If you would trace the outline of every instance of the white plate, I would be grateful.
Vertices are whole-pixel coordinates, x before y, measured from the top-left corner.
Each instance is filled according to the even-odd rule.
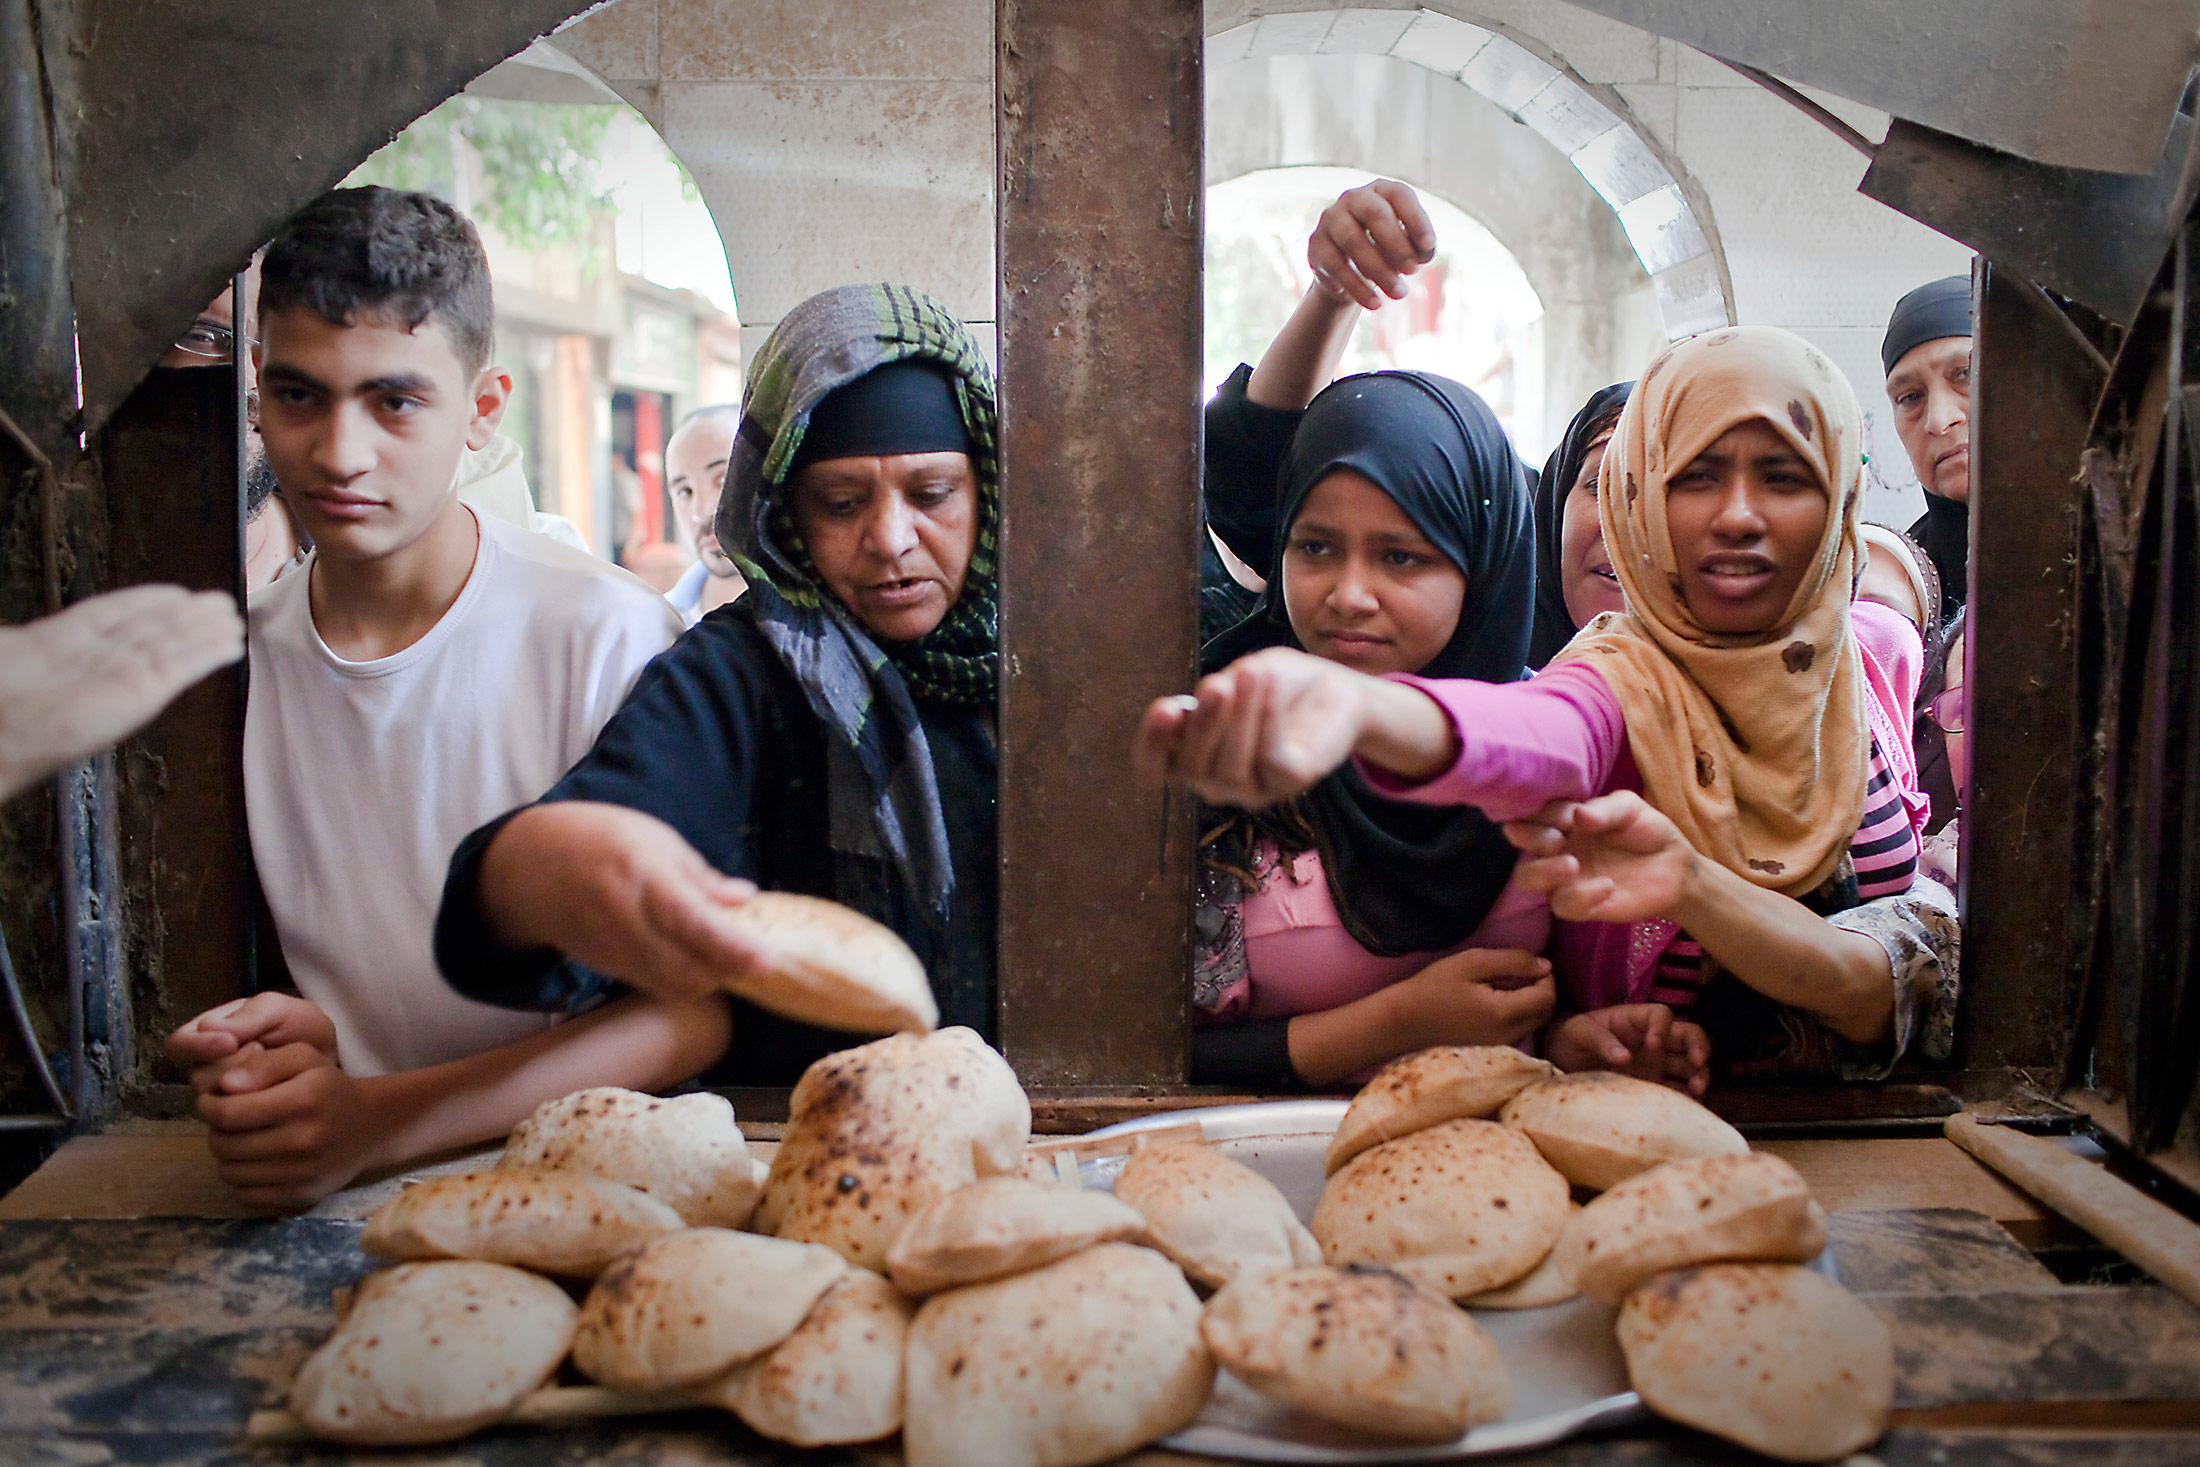
[[[1429,1446],[1388,1442],[1324,1422],[1275,1403],[1222,1370],[1210,1403],[1191,1426],[1159,1443],[1176,1451],[1248,1461],[1309,1464],[1375,1464],[1438,1462],[1511,1452],[1552,1443],[1587,1430],[1645,1419],[1648,1413],[1628,1386],[1624,1360],[1613,1332],[1614,1306],[1579,1297],[1544,1309],[1470,1311],[1496,1343],[1513,1386],[1514,1405],[1502,1421],[1472,1429],[1456,1441]],[[1197,1121],[1207,1142],[1273,1181],[1302,1219],[1309,1218],[1323,1186],[1325,1150],[1348,1105],[1343,1100],[1303,1100],[1164,1113],[1093,1132],[1103,1138]],[[1124,1157],[1081,1163],[1080,1178],[1089,1188],[1110,1189]],[[1831,1274],[1830,1250],[1815,1266]]]

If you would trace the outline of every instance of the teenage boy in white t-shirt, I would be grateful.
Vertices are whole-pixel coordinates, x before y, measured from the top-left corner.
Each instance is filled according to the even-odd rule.
[[[536,798],[588,749],[648,661],[682,630],[668,603],[630,575],[584,553],[469,510],[454,493],[462,448],[482,449],[495,434],[512,382],[491,360],[493,321],[488,265],[472,225],[434,197],[369,188],[327,193],[289,223],[265,255],[260,303],[261,439],[287,499],[316,546],[301,568],[250,597],[250,690],[245,743],[247,813],[256,864],[299,997],[267,993],[201,1014],[169,1037],[169,1054],[190,1066],[221,1174],[247,1203],[273,1208],[306,1206],[365,1171],[501,1135],[542,1101],[594,1084],[656,1089],[695,1075],[722,1051],[731,1033],[725,1004],[626,996],[564,1023],[461,999],[437,972],[430,940],[446,866],[459,839],[486,820]]]

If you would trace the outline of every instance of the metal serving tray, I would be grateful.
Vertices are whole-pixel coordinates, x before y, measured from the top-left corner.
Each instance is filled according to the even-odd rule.
[[[1247,1461],[1310,1464],[1376,1464],[1456,1461],[1546,1445],[1586,1431],[1644,1419],[1648,1414],[1629,1384],[1613,1327],[1616,1309],[1584,1297],[1539,1309],[1471,1311],[1496,1342],[1513,1386],[1514,1405],[1502,1421],[1471,1429],[1455,1442],[1431,1445],[1386,1441],[1320,1421],[1263,1397],[1225,1371],[1219,1372],[1213,1399],[1193,1424],[1160,1444],[1181,1452]],[[1348,1104],[1340,1100],[1298,1100],[1157,1114],[1096,1131],[1094,1137],[1117,1136],[1197,1122],[1207,1142],[1273,1181],[1302,1219],[1309,1218],[1322,1189],[1324,1155]],[[1080,1180],[1089,1188],[1110,1189],[1126,1158],[1108,1157],[1079,1163]],[[1831,1274],[1830,1251],[1815,1266]]]

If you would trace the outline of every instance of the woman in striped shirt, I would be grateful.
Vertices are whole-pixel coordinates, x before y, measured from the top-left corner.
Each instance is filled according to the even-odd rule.
[[[1548,1033],[1551,1056],[1571,1066],[1622,1065],[1702,1089],[1709,1051],[1726,1067],[1757,1068],[1858,1045],[1884,1059],[1915,1032],[1918,985],[1882,933],[1827,917],[1910,898],[1923,811],[1904,731],[1921,657],[1916,631],[1895,612],[1851,601],[1860,562],[1861,422],[1853,392],[1825,356],[1795,337],[1769,328],[1729,328],[1674,345],[1654,361],[1623,415],[1600,474],[1600,516],[1629,610],[1596,618],[1537,679],[1518,684],[1360,677],[1291,653],[1259,653],[1201,683],[1196,709],[1165,700],[1150,710],[1138,746],[1145,772],[1185,783],[1211,801],[1259,805],[1289,795],[1350,757],[1374,785],[1402,800],[1473,805],[1501,821],[1531,859],[1521,874],[1551,892],[1553,913],[1573,925],[1553,957],[1579,1012]],[[1631,1011],[1659,1002],[1686,1009],[1707,1028],[1661,1046]]]

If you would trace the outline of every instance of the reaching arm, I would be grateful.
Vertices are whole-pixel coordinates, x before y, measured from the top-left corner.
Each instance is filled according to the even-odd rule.
[[[1606,786],[1624,742],[1624,721],[1599,675],[1577,665],[1557,669],[1526,683],[1374,678],[1292,649],[1274,648],[1246,657],[1201,681],[1192,695],[1158,700],[1150,706],[1134,744],[1134,765],[1147,782],[1179,782],[1212,803],[1256,807],[1301,793],[1351,757],[1374,789],[1395,800],[1474,806],[1498,820],[1525,818],[1553,799],[1585,799]]]
[[[1840,930],[1790,897],[1758,887],[1696,852],[1669,819],[1632,792],[1619,792],[1579,804],[1556,802],[1530,820],[1509,823],[1506,834],[1529,858],[1518,870],[1523,885],[1549,893],[1553,915],[1569,921],[1633,922],[1660,919],[1677,923],[1737,979],[1778,1002],[1806,1011],[1851,1043],[1885,1040],[1892,1027],[1894,1000],[1888,956],[1871,938]]]
[[[644,992],[689,999],[723,990],[727,977],[768,965],[768,956],[723,916],[754,893],[754,884],[719,873],[678,832],[652,815],[617,805],[585,801],[562,801],[529,807],[511,818],[491,841],[481,860],[479,903],[488,927],[497,941],[514,950],[553,950]]]
[[[1149,708],[1134,742],[1134,767],[1145,782],[1182,784],[1210,803],[1260,807],[1302,793],[1355,755],[1408,779],[1427,779],[1450,767],[1458,755],[1457,737],[1448,714],[1426,693],[1410,684],[1371,677],[1293,649],[1273,648],[1250,655],[1199,682],[1194,694],[1157,700]]]

